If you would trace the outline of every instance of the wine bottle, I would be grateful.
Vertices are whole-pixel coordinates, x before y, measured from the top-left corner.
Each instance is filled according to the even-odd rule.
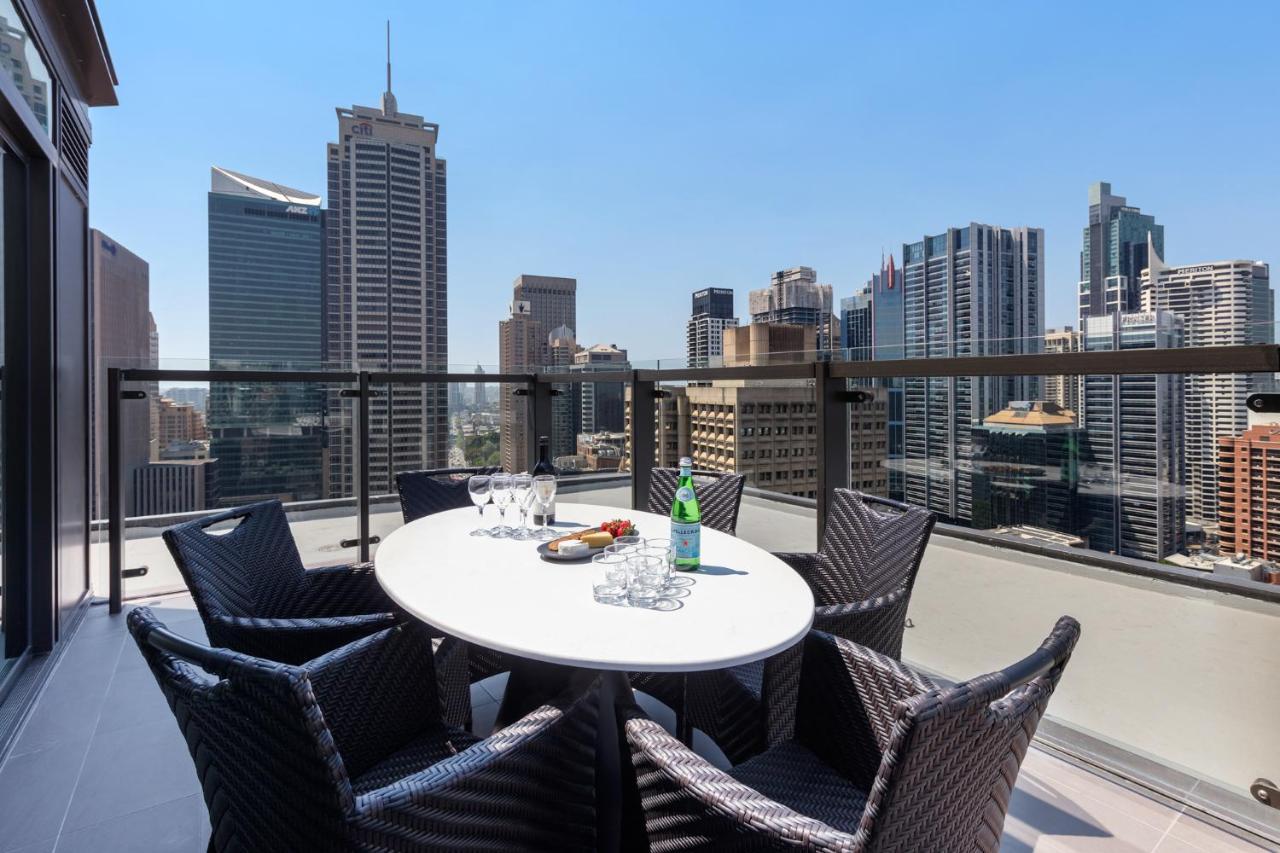
[[[675,569],[682,571],[694,571],[700,567],[700,539],[701,517],[692,475],[692,460],[686,456],[680,460],[680,469],[679,478],[671,512],[671,532],[670,537],[675,554]]]
[[[533,476],[546,475],[557,476],[557,472],[550,460],[549,437],[543,436],[538,439],[538,460],[532,472]],[[555,501],[554,496],[547,506],[543,506],[541,502],[534,501],[532,522],[534,526],[548,526],[555,523]]]

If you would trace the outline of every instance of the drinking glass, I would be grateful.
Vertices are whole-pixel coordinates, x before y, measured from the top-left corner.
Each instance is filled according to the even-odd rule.
[[[544,524],[534,532],[533,537],[541,541],[548,541],[557,538],[556,532],[545,523],[547,510],[554,500],[557,490],[557,481],[554,475],[542,474],[533,477],[533,490],[536,501],[540,504],[544,519]]]
[[[634,607],[648,608],[655,605],[664,587],[666,567],[665,560],[659,557],[645,555],[641,553],[627,554],[628,579],[627,596],[629,604]]]
[[[593,594],[596,600],[602,603],[616,604],[625,602],[627,596],[629,564],[625,555],[605,552],[593,555],[591,562],[601,570],[602,578],[593,585]]]
[[[471,536],[490,536],[490,531],[483,526],[484,518],[483,514],[484,508],[490,501],[491,479],[486,475],[473,475],[468,480],[467,486],[469,497],[480,513],[481,527],[471,531]]]
[[[621,546],[632,546],[643,547],[645,543],[645,539],[636,535],[615,537],[614,544]]]
[[[532,533],[527,524],[527,514],[532,501],[532,477],[526,473],[511,475],[511,493],[512,501],[520,513],[520,527],[513,531],[511,538],[518,540],[527,540],[532,538]]]
[[[674,569],[674,553],[671,547],[670,540],[658,539],[647,539],[644,546],[638,549],[637,553],[643,556],[655,557],[661,560],[664,566],[663,575],[663,583],[664,589],[670,587]]]
[[[510,505],[512,497],[511,491],[512,481],[511,475],[505,474],[496,474],[491,477],[491,487],[493,503],[499,510],[499,524],[490,530],[489,535],[496,538],[509,538],[514,531],[505,524],[505,510]]]

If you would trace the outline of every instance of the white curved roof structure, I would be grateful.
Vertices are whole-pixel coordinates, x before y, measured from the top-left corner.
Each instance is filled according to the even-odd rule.
[[[318,195],[278,184],[219,167],[213,166],[211,170],[211,191],[217,193],[252,195],[292,204],[314,206],[319,206],[322,200]]]

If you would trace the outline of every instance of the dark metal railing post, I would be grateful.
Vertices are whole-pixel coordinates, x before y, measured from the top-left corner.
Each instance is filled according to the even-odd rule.
[[[109,613],[114,615],[122,611],[125,512],[123,486],[121,475],[121,368],[109,367],[107,373],[107,455],[109,570]]]
[[[370,457],[369,425],[370,415],[370,373],[362,369],[358,376],[357,419],[357,430],[358,434],[357,451],[360,455],[357,466],[358,476],[357,480],[358,546],[358,562],[368,562],[370,555],[370,481],[369,477]]]
[[[639,374],[633,374],[631,386],[631,410],[630,427],[632,508],[642,510],[647,507],[651,473],[655,463],[655,418],[658,390],[655,382],[638,379]]]
[[[823,535],[833,492],[837,488],[845,488],[849,486],[850,445],[847,379],[832,377],[832,362],[816,362],[814,366],[817,430],[816,428],[818,468],[816,499],[817,503],[817,534],[819,544]]]
[[[552,436],[552,399],[554,392],[552,384],[531,375],[528,386],[529,392],[528,397],[529,415],[526,421],[527,427],[527,457],[525,470],[532,471],[537,461],[537,441],[540,436]]]

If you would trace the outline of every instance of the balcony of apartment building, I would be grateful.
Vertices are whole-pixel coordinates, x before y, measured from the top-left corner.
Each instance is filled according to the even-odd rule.
[[[907,613],[902,660],[944,684],[993,670],[1038,641],[1055,618],[1068,613],[1083,625],[1082,638],[1019,773],[1003,829],[1002,850],[1259,850],[1280,843],[1280,813],[1255,798],[1280,767],[1274,710],[1280,706],[1280,683],[1261,675],[1280,668],[1280,587],[1229,574],[1090,550],[1072,537],[1018,525],[980,529],[966,519],[942,517],[929,541]],[[173,715],[123,624],[126,613],[144,604],[182,636],[204,643],[204,626],[161,532],[209,511],[164,516],[131,514],[118,500],[94,528],[91,598],[65,625],[63,640],[42,664],[43,676],[13,733],[0,772],[0,850],[205,850],[211,832],[206,801]],[[954,360],[766,365],[693,371],[635,368],[625,373],[641,409],[683,383],[758,377],[813,396],[815,499],[782,494],[790,483],[758,482],[744,493],[736,535],[769,552],[814,551],[827,518],[831,491],[849,481],[854,442],[850,440],[851,387],[913,375],[939,380],[959,375],[1032,375],[1049,368],[1039,355]],[[308,567],[372,559],[405,522],[396,495],[375,495],[358,475],[353,493],[284,504],[292,536]],[[1054,356],[1053,370],[1193,373],[1230,363],[1232,371],[1280,370],[1277,347],[1255,347],[1189,355],[1175,351],[1124,363],[1094,354]],[[645,506],[654,434],[631,435],[625,473],[563,475],[559,501],[613,507],[620,517]],[[273,374],[269,370],[241,378],[264,387],[305,379],[341,390],[395,382],[474,383],[471,374]],[[495,372],[490,379],[525,393],[529,447],[552,426],[550,387],[581,378],[550,372],[505,376]],[[913,468],[886,454],[878,464],[889,475],[930,478],[912,485],[938,495],[977,494],[968,465],[933,459]],[[153,382],[233,380],[226,372],[111,371],[115,429],[128,406],[146,405],[139,389]],[[503,699],[503,675],[472,686],[473,730],[488,735]],[[714,764],[729,765],[716,741],[695,730],[694,748]],[[674,726],[672,709],[641,693],[642,706],[657,720]],[[1062,473],[1039,464],[1020,493],[1053,482]],[[1127,522],[1156,529],[1156,513],[1136,508]],[[350,467],[358,472],[369,450],[357,435]],[[1130,540],[1158,550],[1159,538],[1139,530]],[[104,464],[119,478],[119,440]],[[653,424],[652,412],[639,411],[628,422]],[[362,399],[351,397],[359,424]]]

